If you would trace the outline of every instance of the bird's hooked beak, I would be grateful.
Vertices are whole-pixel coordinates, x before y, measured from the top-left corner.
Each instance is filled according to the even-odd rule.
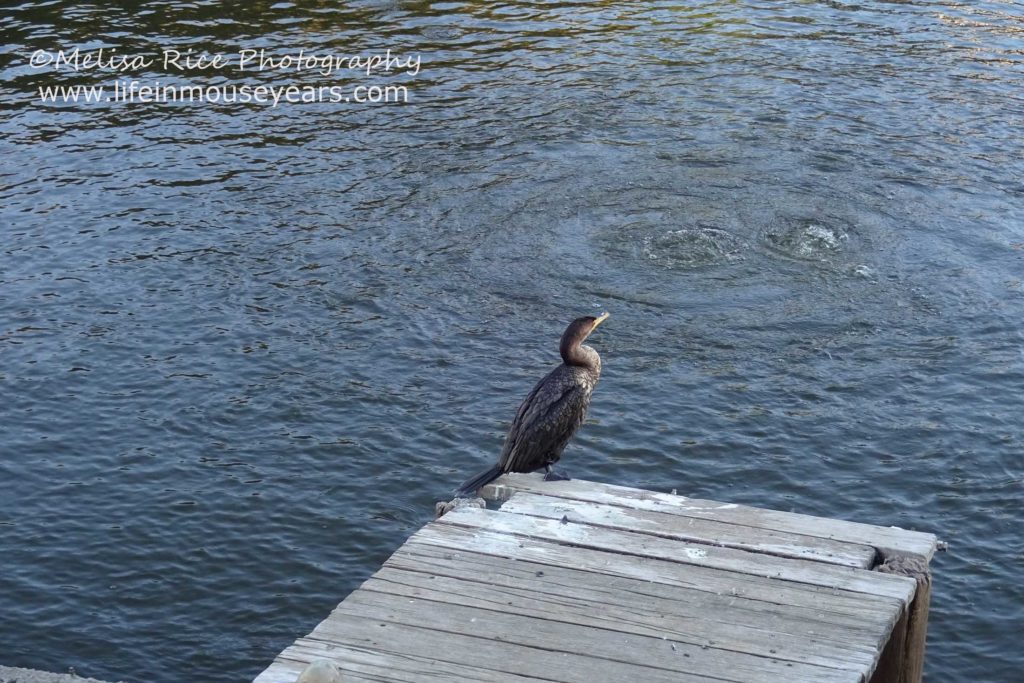
[[[607,312],[605,312],[598,316],[595,320],[592,327],[591,332],[599,326],[603,322],[611,315]]]

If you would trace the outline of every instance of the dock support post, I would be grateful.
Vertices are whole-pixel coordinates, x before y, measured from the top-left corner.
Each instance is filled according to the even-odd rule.
[[[877,571],[905,576],[916,579],[917,586],[913,600],[895,626],[889,642],[884,651],[871,683],[921,683],[922,679],[931,589],[931,575],[927,560],[914,556],[891,556],[877,567]]]

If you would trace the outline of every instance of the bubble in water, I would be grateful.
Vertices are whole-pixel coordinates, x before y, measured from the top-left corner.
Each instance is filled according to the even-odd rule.
[[[743,259],[744,243],[728,232],[717,228],[700,226],[676,229],[654,235],[645,236],[642,240],[641,247],[642,256],[646,259],[667,267],[692,268],[719,262],[730,262]]]

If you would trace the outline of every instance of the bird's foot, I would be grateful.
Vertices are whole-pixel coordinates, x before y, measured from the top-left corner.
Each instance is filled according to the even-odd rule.
[[[544,481],[568,481],[572,479],[569,476],[562,472],[559,472],[549,467],[546,472],[543,478]]]

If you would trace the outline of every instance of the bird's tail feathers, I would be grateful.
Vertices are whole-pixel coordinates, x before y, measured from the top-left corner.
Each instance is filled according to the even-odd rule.
[[[496,464],[488,469],[472,477],[464,482],[456,491],[456,496],[462,498],[474,495],[476,491],[492,481],[496,479],[504,473],[500,465]]]

